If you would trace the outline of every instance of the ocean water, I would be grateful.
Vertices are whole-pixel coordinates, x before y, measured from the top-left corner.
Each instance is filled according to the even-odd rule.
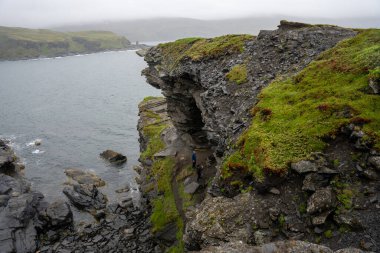
[[[160,91],[148,85],[141,75],[141,70],[146,67],[146,63],[132,51],[120,51],[77,56],[8,62],[0,62],[0,136],[10,140],[17,154],[26,165],[25,175],[31,182],[33,188],[43,193],[48,201],[67,198],[61,193],[67,179],[64,173],[65,169],[71,167],[92,171],[106,181],[106,186],[101,188],[112,202],[115,195],[115,190],[128,184],[136,188],[135,178],[136,174],[133,170],[134,165],[138,164],[139,148],[137,127],[138,113],[138,104],[145,96],[160,95]],[[109,164],[99,157],[100,153],[108,148],[126,154],[128,160],[124,166],[116,167]],[[38,147],[32,144],[35,139],[40,139],[42,144]]]

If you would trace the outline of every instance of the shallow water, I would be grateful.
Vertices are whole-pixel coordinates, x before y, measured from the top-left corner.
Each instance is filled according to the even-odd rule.
[[[33,188],[43,193],[48,200],[65,199],[62,190],[67,179],[64,173],[65,168],[74,167],[92,171],[106,181],[107,185],[101,189],[112,200],[116,195],[114,191],[128,183],[135,187],[133,166],[138,164],[139,149],[138,134],[136,128],[138,117],[138,104],[145,96],[160,95],[160,91],[148,85],[140,73],[146,66],[145,62],[132,51],[122,51],[46,59],[31,60],[8,62],[0,62],[0,136],[10,139],[17,154],[26,165],[25,174],[32,183]],[[100,158],[98,154],[107,149],[112,149],[127,155],[128,161],[124,166],[118,167],[111,166]],[[42,145],[34,146],[32,142],[40,138]]]

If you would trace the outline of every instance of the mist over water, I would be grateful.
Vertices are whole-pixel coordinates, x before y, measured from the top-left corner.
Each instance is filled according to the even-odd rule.
[[[115,195],[115,190],[129,183],[135,187],[133,166],[138,164],[139,149],[138,134],[136,127],[138,118],[138,104],[145,96],[160,95],[160,91],[148,85],[140,73],[146,66],[145,62],[132,51],[110,52],[50,59],[44,59],[8,62],[0,62],[0,136],[10,139],[17,154],[26,165],[25,175],[32,183],[33,188],[43,193],[48,200],[65,199],[62,190],[67,179],[64,173],[64,168],[73,167],[92,171],[106,181],[107,185],[99,189],[107,194],[111,202]],[[112,149],[126,155],[129,159],[124,166],[118,167],[111,166],[99,157],[99,153],[107,149]],[[41,139],[42,145],[36,147],[30,143],[37,139]]]

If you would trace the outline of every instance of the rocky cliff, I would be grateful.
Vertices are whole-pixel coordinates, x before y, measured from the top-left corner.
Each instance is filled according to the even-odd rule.
[[[101,31],[93,31],[71,32],[64,33],[43,29],[36,30],[36,29],[17,28],[7,27],[0,27],[0,60],[15,60],[36,58],[43,57],[53,57],[106,51],[117,50],[125,50],[131,48],[140,48],[133,45],[124,37],[118,35],[111,32]]]
[[[277,31],[261,31],[257,37],[246,35],[229,35],[211,39],[191,38],[160,45],[149,50],[145,57],[149,67],[143,71],[148,83],[162,90],[167,102],[167,113],[173,123],[175,135],[161,135],[166,128],[156,129],[154,136],[172,140],[151,146],[158,148],[149,155],[142,157],[151,184],[149,189],[154,189],[165,171],[170,171],[166,187],[161,187],[149,197],[153,203],[152,222],[158,222],[157,232],[167,231],[176,221],[177,238],[172,238],[172,250],[181,251],[181,246],[188,250],[202,250],[206,252],[265,252],[270,248],[275,253],[275,245],[266,243],[284,240],[285,252],[313,252],[290,240],[304,240],[324,244],[335,250],[347,247],[360,247],[365,250],[379,251],[380,236],[376,225],[379,221],[379,153],[380,99],[378,95],[380,55],[379,51],[380,33],[377,29],[360,31],[325,25],[311,25],[282,21]],[[202,175],[189,168],[192,148],[202,157],[198,162]],[[170,205],[173,212],[168,222],[164,212],[158,212],[157,198],[164,196],[163,208]],[[178,193],[177,189],[185,189],[191,197]],[[149,150],[149,138],[145,138],[147,145],[142,146],[143,151]],[[160,170],[153,170],[166,159],[165,166]],[[159,222],[155,219],[158,213],[164,216]],[[262,248],[249,245],[264,245]]]

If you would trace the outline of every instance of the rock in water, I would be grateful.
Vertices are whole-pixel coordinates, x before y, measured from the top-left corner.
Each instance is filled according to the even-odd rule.
[[[100,154],[101,157],[107,160],[111,163],[116,164],[122,164],[126,162],[127,161],[127,157],[119,153],[112,150],[106,150]]]
[[[85,184],[94,185],[97,187],[101,187],[105,185],[105,183],[101,178],[94,174],[90,172],[86,172],[82,170],[75,168],[69,168],[65,170],[65,172],[66,176],[77,182],[79,184]]]

